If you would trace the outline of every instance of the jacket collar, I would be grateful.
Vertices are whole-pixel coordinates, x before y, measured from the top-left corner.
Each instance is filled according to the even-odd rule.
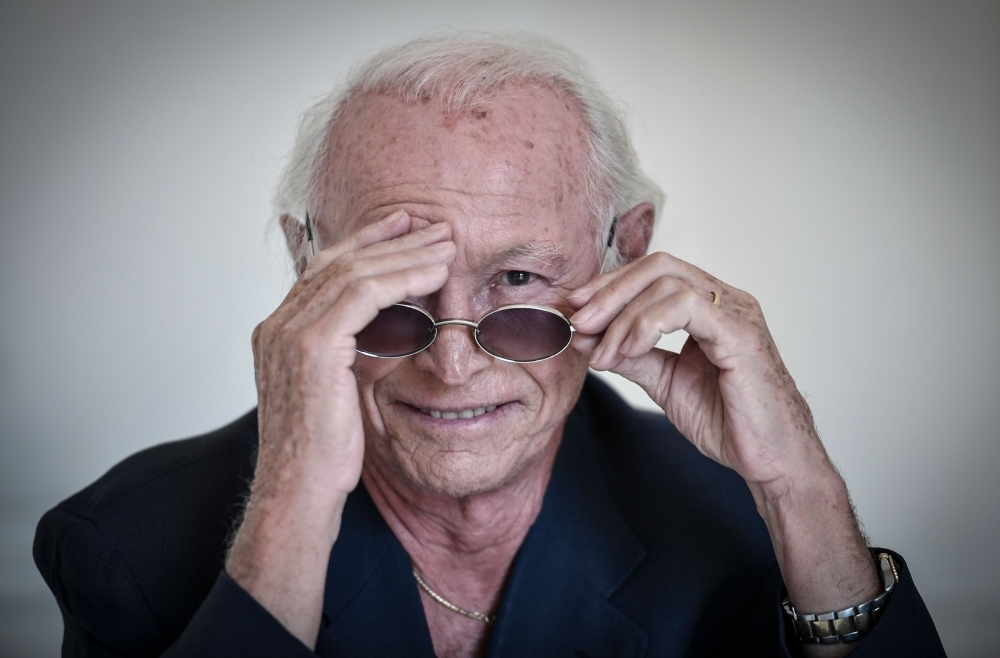
[[[648,643],[644,632],[608,600],[644,558],[645,551],[616,508],[602,472],[592,414],[586,391],[569,417],[540,514],[515,557],[489,641],[487,656],[515,655],[642,656]],[[323,656],[360,655],[433,656],[431,639],[407,554],[386,524],[362,485],[350,496],[344,512],[341,534],[332,552],[327,579],[323,622],[316,652]]]

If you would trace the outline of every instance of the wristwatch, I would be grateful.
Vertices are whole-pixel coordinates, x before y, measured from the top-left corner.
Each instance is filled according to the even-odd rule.
[[[884,592],[872,600],[843,610],[818,614],[803,614],[797,612],[786,594],[782,603],[785,612],[791,617],[796,634],[801,642],[809,644],[830,644],[859,641],[873,628],[884,610],[899,579],[898,571],[892,556],[887,553],[880,553],[877,559],[883,579]]]

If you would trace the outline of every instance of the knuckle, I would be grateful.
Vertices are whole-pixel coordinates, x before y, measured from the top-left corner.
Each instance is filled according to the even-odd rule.
[[[349,274],[350,259],[345,258],[345,255],[341,255],[330,263],[325,270],[328,272],[329,280],[338,280],[345,277]]]
[[[663,263],[668,261],[669,256],[666,252],[662,251],[656,251],[649,255],[649,260],[658,263]]]
[[[680,294],[680,301],[687,309],[692,310],[701,302],[704,301],[701,295],[693,287],[687,286]]]
[[[359,262],[362,258],[362,252],[352,248],[338,255],[335,262],[336,262],[346,268],[348,268]]]
[[[300,332],[291,322],[273,330],[273,342],[282,345],[286,345],[293,344],[296,340]]]
[[[614,294],[614,286],[616,282],[611,282],[611,283],[595,292],[592,296],[589,303],[595,305],[598,309],[603,308],[608,298]]]
[[[626,294],[633,286],[636,280],[641,280],[642,276],[641,272],[635,270],[631,270],[622,276],[609,283],[601,292],[605,292],[604,299],[607,300]]]
[[[644,313],[637,317],[633,324],[633,332],[641,336],[646,336],[658,331],[658,318],[655,317],[653,313]]]
[[[624,341],[624,325],[620,317],[616,319],[607,327],[601,340],[605,344],[616,344]]]
[[[670,292],[676,286],[676,282],[667,277],[659,277],[651,286],[652,292],[658,296],[664,296]]]
[[[308,361],[318,346],[320,337],[314,329],[307,328],[290,335],[284,345],[284,353],[287,361],[293,363]]]
[[[363,274],[362,269],[359,263],[356,259],[347,259],[340,264],[336,273],[337,277],[352,281],[361,278]]]
[[[277,332],[280,328],[275,319],[271,317],[258,324],[252,335],[252,341],[256,347],[263,350],[273,341]]]
[[[671,256],[665,252],[659,251],[648,255],[646,258],[649,263],[660,269],[667,267],[673,260]]]
[[[296,282],[295,287],[302,288],[318,275],[318,273],[325,269],[321,266],[321,258],[315,258],[307,264]]]
[[[379,286],[377,280],[371,277],[358,277],[350,280],[345,286],[345,293],[348,298],[353,301],[361,299],[371,298],[379,292]]]

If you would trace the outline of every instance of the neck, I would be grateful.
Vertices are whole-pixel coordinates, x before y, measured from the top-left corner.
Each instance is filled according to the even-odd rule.
[[[362,478],[373,501],[387,523],[406,550],[419,574],[441,595],[466,607],[485,612],[495,611],[511,562],[540,510],[562,433],[560,428],[546,450],[506,483],[493,490],[457,498],[429,490],[402,477],[397,470],[366,458]]]

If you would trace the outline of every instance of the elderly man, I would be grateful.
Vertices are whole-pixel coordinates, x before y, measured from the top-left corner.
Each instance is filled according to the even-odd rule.
[[[207,436],[157,447],[134,456],[46,515],[39,526],[34,555],[66,618],[64,655],[523,656],[845,655],[944,655],[932,624],[899,555],[869,549],[855,519],[846,488],[819,441],[808,406],[784,367],[753,297],[668,254],[646,254],[660,193],[641,173],[618,113],[573,55],[536,37],[458,36],[412,42],[374,57],[346,87],[307,113],[278,195],[279,217],[300,277],[280,306],[252,335],[259,403],[257,412]],[[639,414],[587,373],[588,367],[619,374],[641,385],[666,415]],[[684,329],[691,335],[679,355],[655,347],[662,334]]]

